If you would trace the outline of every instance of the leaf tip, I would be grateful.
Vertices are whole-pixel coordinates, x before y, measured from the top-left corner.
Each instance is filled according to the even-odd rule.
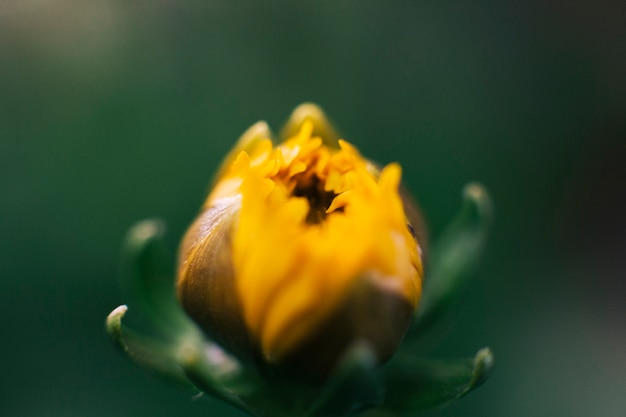
[[[145,243],[154,239],[158,239],[163,236],[165,228],[164,223],[158,219],[146,219],[135,224],[129,231],[126,239],[127,243],[131,248],[136,249],[141,248]]]
[[[474,358],[474,362],[473,379],[471,385],[471,390],[481,385],[488,379],[492,372],[494,368],[495,364],[493,353],[489,347],[485,347],[478,351]]]
[[[121,322],[123,317],[126,313],[128,309],[127,305],[121,305],[116,308],[107,316],[106,321],[106,331],[110,338],[116,345],[124,350],[127,349],[123,339],[122,328],[122,324]]]
[[[471,204],[475,212],[476,217],[488,220],[492,217],[493,207],[490,195],[486,188],[481,184],[477,182],[470,182],[463,189],[463,198],[467,203]]]

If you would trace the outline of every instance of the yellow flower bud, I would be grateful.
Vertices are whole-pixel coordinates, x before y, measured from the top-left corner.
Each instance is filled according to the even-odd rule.
[[[225,161],[200,214],[187,232],[180,248],[177,281],[177,294],[185,310],[204,331],[242,359],[264,366],[292,366],[315,375],[328,372],[350,345],[361,340],[369,344],[381,363],[392,355],[406,332],[421,295],[423,269],[421,241],[419,216],[401,192],[401,167],[393,162],[380,170],[346,141],[340,140],[318,107],[308,104],[297,108],[284,131],[287,136],[281,144],[273,145],[266,123],[260,122],[249,129]]]

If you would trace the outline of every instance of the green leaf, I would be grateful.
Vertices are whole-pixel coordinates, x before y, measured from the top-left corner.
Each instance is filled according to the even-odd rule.
[[[471,183],[464,188],[463,195],[463,204],[456,216],[434,247],[431,253],[430,264],[427,273],[421,303],[413,325],[412,334],[420,334],[427,327],[438,321],[452,304],[456,302],[475,273],[485,244],[492,211],[490,199],[484,187],[479,184]]]
[[[148,325],[145,332],[137,332],[122,324],[122,320],[128,308],[124,305],[117,308],[107,316],[106,326],[107,332],[114,343],[135,362],[166,378],[191,386],[192,382],[201,390],[231,402],[232,398],[227,393],[237,381],[240,365],[236,360],[224,352],[220,347],[206,339],[194,323],[187,317],[174,296],[173,273],[172,264],[163,240],[164,226],[159,220],[145,220],[134,226],[128,233],[124,247],[124,270],[126,288]]]
[[[387,386],[387,394],[384,402],[380,409],[383,415],[398,415],[403,413],[414,412],[439,406],[462,397],[482,384],[487,379],[494,367],[494,361],[493,356],[489,348],[483,348],[471,359],[443,362],[404,356],[395,356],[386,368]]]
[[[165,226],[160,220],[149,219],[140,222],[133,226],[127,234],[123,248],[123,286],[129,299],[129,304],[136,306],[138,314],[148,320],[150,325],[164,337],[177,338],[182,332],[196,332],[195,327],[187,317],[175,298],[173,277],[174,271],[172,259],[164,241]]]
[[[126,305],[121,305],[112,311],[108,316],[106,320],[106,329],[110,338],[117,347],[134,361],[140,365],[148,369],[165,378],[184,385],[190,386],[190,383],[176,362],[174,349],[169,343],[142,335],[129,329],[122,324],[122,320],[128,309]]]
[[[228,402],[240,408],[246,409],[238,398],[233,392],[241,385],[241,367],[238,361],[226,353],[218,346],[202,338],[189,333],[185,334],[178,340],[171,341],[150,337],[130,329],[122,324],[122,319],[128,310],[126,306],[122,305],[112,311],[106,319],[106,330],[114,344],[135,362],[160,376],[175,382],[191,387],[195,386],[199,390]]]
[[[216,344],[205,340],[200,341],[184,340],[179,346],[177,353],[177,362],[188,379],[200,390],[205,393],[222,400],[234,406],[252,414],[256,414],[239,396],[254,387],[250,385],[250,381],[246,381],[241,364]]]

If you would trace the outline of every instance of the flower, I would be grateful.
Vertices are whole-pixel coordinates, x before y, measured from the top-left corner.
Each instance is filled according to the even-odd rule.
[[[314,128],[320,113],[314,106],[305,105],[296,111],[307,116],[296,118],[295,134],[274,146],[264,125],[255,125],[236,147],[217,180],[198,217],[185,236],[180,252],[177,283],[178,296],[187,313],[209,334],[237,353],[260,359],[261,365],[297,362],[313,371],[330,370],[351,344],[357,341],[369,342],[381,363],[392,355],[407,330],[421,294],[423,268],[420,245],[412,231],[421,223],[419,219],[408,220],[404,207],[408,204],[400,195],[401,166],[393,163],[379,170],[347,142],[329,137],[327,132]]]
[[[295,110],[284,129],[281,143],[273,144],[271,131],[263,121],[254,125],[242,136],[219,170],[210,194],[180,244],[174,294],[163,239],[163,224],[154,220],[142,221],[129,232],[124,253],[130,293],[149,327],[139,332],[121,323],[128,309],[125,304],[113,310],[107,318],[107,331],[116,345],[138,363],[163,376],[188,385],[257,416],[343,416],[374,408],[389,416],[430,408],[459,398],[483,383],[493,367],[493,356],[488,348],[481,349],[473,358],[460,361],[434,361],[419,355],[420,338],[430,337],[430,329],[448,310],[468,283],[484,245],[491,207],[485,188],[473,183],[464,189],[464,203],[457,216],[430,252],[428,276],[424,279],[425,238],[420,214],[401,186],[401,167],[394,163],[381,168],[363,157],[353,145],[341,140],[319,107],[306,103]]]

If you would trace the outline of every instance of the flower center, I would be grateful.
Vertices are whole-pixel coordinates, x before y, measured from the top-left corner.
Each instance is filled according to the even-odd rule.
[[[306,224],[318,224],[324,221],[327,216],[327,211],[331,205],[337,194],[331,191],[324,191],[324,185],[318,177],[314,175],[308,181],[298,182],[291,196],[307,198],[309,209],[306,219]],[[344,208],[340,208],[335,211],[342,212]]]

